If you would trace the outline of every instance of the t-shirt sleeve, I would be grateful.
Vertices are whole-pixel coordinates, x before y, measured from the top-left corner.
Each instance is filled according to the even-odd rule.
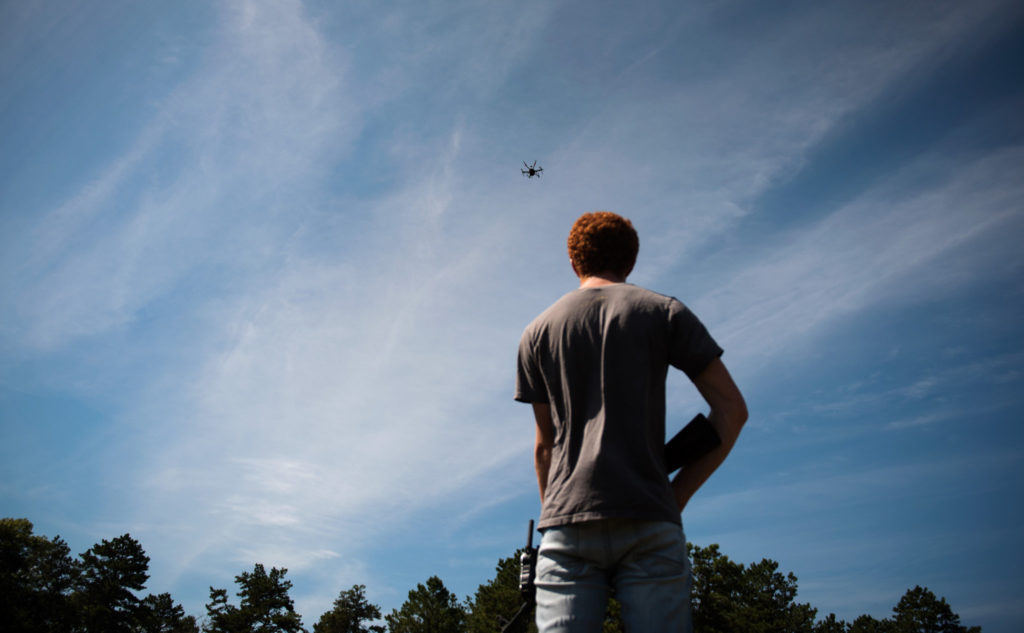
[[[532,403],[543,403],[548,402],[548,393],[535,355],[532,348],[531,339],[528,332],[522,336],[519,346],[517,364],[517,373],[514,399],[521,402]]]
[[[676,299],[671,299],[669,308],[670,330],[670,364],[684,372],[692,381],[701,374],[711,362],[722,355],[723,351],[698,318],[684,305]]]

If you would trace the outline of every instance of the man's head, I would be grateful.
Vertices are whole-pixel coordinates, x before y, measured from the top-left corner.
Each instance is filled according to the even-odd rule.
[[[616,275],[625,278],[632,271],[638,251],[639,243],[637,233],[629,220],[611,212],[598,211],[584,214],[575,221],[568,238],[568,253],[575,272],[581,279],[603,273]]]

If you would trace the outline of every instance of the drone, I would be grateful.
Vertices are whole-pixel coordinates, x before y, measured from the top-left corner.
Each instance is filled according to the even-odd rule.
[[[521,169],[522,174],[528,178],[531,178],[535,176],[539,177],[543,171],[543,167],[537,167],[536,165],[537,161],[535,160],[532,165],[528,165],[525,161],[523,162],[525,169]]]

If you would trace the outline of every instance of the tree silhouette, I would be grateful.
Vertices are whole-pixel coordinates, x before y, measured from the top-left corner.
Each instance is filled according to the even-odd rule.
[[[78,571],[67,544],[57,536],[51,540],[33,534],[33,525],[28,519],[0,518],[0,630],[11,633],[62,632],[71,629],[74,616],[70,596]]]
[[[157,595],[151,594],[142,599],[138,630],[142,633],[199,633],[199,628],[194,617],[186,614],[182,606],[175,603],[169,593],[164,593]]]
[[[845,622],[836,618],[835,614],[830,614],[826,618],[816,623],[813,629],[814,633],[847,633],[848,628]]]
[[[386,627],[379,625],[363,625],[364,622],[377,620],[381,618],[380,608],[365,599],[365,585],[354,585],[351,589],[341,592],[338,598],[334,602],[332,610],[322,614],[321,618],[314,626],[313,633],[384,633]]]
[[[33,535],[33,524],[27,519],[1,518],[0,523],[0,633],[198,633],[197,621],[166,593],[138,598],[148,579],[148,556],[129,534],[98,543],[74,560],[64,540]],[[714,544],[704,548],[688,544],[693,573],[692,610],[695,630],[710,633],[981,633],[980,626],[964,627],[948,602],[921,585],[908,590],[892,610],[892,617],[879,620],[865,613],[848,624],[831,614],[815,623],[816,608],[797,602],[797,576],[781,572],[778,563],[767,558],[747,566],[732,561]],[[493,633],[500,630],[523,603],[518,589],[520,552],[498,560],[494,577],[461,604],[436,575],[410,592],[404,605],[385,617],[388,633]],[[253,571],[235,576],[240,604],[230,604],[227,590],[210,587],[210,602],[206,604],[207,618],[202,630],[206,633],[306,633],[289,595],[292,583],[284,578],[288,570],[255,565]],[[384,633],[379,606],[367,602],[364,584],[344,591],[313,628],[313,633]],[[622,633],[621,606],[610,595],[602,633]],[[532,612],[519,622],[513,633],[535,633]]]
[[[519,560],[523,550],[519,549],[513,556],[499,559],[495,569],[496,575],[485,584],[480,585],[472,598],[466,598],[466,630],[471,633],[493,633],[503,628],[519,610],[524,602],[519,590]],[[536,633],[532,609],[522,615],[514,629],[510,629],[508,633]]]
[[[693,588],[691,599],[694,629],[709,633],[729,633],[733,631],[743,631],[753,633],[784,631],[792,633],[811,633],[814,627],[815,609],[806,604],[796,604],[797,578],[791,573],[784,575],[778,572],[778,562],[765,559],[748,567],[734,562],[720,552],[717,543],[704,548],[688,544],[693,566]]]
[[[891,631],[895,633],[980,633],[980,627],[967,628],[961,625],[959,616],[954,612],[944,598],[938,599],[933,592],[919,585],[907,591],[894,609],[894,614]]]
[[[229,604],[226,590],[210,588],[211,601],[206,606],[209,619],[204,629],[207,633],[296,633],[303,630],[300,615],[295,612],[293,602],[289,595],[291,582],[283,579],[288,570],[273,568],[268,575],[262,564],[256,564],[252,573],[244,572],[236,577],[235,581],[239,588],[237,595],[241,598],[240,607]]]
[[[403,604],[400,610],[394,610],[386,618],[390,633],[461,633],[464,629],[465,614],[454,595],[444,585],[440,578],[433,576],[427,580],[426,586],[419,584],[416,589],[409,592],[407,601]]]
[[[886,619],[884,620],[879,620],[869,615],[865,614],[857,617],[849,626],[848,633],[891,633],[891,621]]]
[[[131,633],[137,626],[142,614],[141,600],[133,593],[143,589],[148,578],[148,567],[149,559],[139,543],[127,533],[110,541],[105,540],[81,554],[80,572],[73,601],[84,631],[99,633]]]

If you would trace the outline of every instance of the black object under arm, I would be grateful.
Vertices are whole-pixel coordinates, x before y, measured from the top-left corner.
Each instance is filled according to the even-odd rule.
[[[721,445],[721,439],[714,428],[703,414],[698,414],[665,445],[665,456],[666,472],[670,474],[674,471],[689,465],[711,452]]]

